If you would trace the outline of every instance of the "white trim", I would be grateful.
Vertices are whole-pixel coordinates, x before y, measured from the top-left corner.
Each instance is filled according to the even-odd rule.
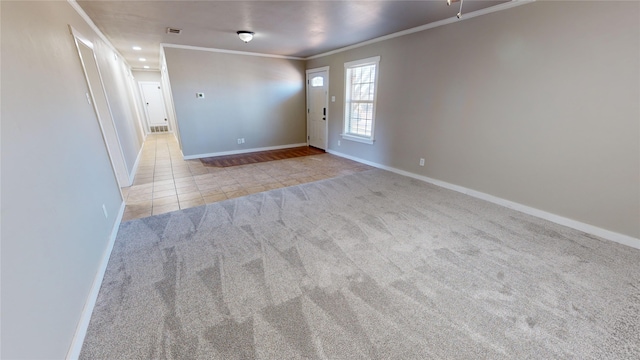
[[[365,65],[369,65],[373,64],[378,65],[380,61],[380,56],[376,56],[347,62],[344,63],[344,68],[347,69],[353,67],[361,66]]]
[[[145,131],[147,135],[151,133],[151,126],[162,126],[160,125],[150,125],[150,117],[148,112],[148,108],[146,99],[146,95],[143,86],[146,85],[150,85],[157,86],[161,91],[162,110],[166,113],[164,114],[166,122],[165,123],[169,132],[172,131],[170,122],[168,120],[168,116],[165,101],[164,91],[162,89],[162,85],[160,81],[138,81],[138,85],[142,102],[141,105],[144,111],[145,119],[146,126]]]
[[[387,166],[352,156],[332,150],[327,150],[328,153],[392,172],[426,182],[499,205],[561,225],[593,235],[634,248],[640,249],[640,239],[627,235],[608,230],[592,225],[571,219],[542,210],[508,200],[492,195],[457,185]]]
[[[77,326],[71,345],[67,354],[66,359],[78,359],[81,352],[82,347],[99,293],[107,267],[115,242],[116,238],[124,213],[126,205],[124,201],[122,203],[110,236],[107,246],[103,254],[101,262],[95,275],[94,280],[86,301]]]
[[[111,50],[119,56],[129,69],[131,69],[131,67],[123,56],[119,52],[111,43],[108,39],[100,30],[95,24],[92,20],[75,0],[66,0],[70,5],[80,16],[89,26],[100,38]]]
[[[93,43],[85,36],[69,24],[68,26],[74,41],[86,82],[88,93],[91,99],[91,105],[96,115],[109,158],[119,187],[129,186],[129,173],[119,136],[117,127],[115,123],[113,114],[107,92],[105,87],[100,68],[95,52]],[[91,52],[92,58],[96,68],[99,84],[92,84],[87,71],[87,65],[80,49],[80,44],[87,46]],[[94,90],[100,90],[102,91],[108,112],[108,119],[103,117],[98,107],[95,99]],[[113,128],[114,139],[105,131],[104,122],[109,122]],[[116,142],[112,145],[118,149],[113,149],[110,145],[111,140]]]
[[[202,51],[231,54],[240,55],[261,57],[296,60],[306,60],[305,58],[289,56],[249,52],[230,50],[215,48],[198,47],[196,46],[183,45],[164,43],[160,43],[161,48],[166,48],[164,47],[173,48],[191,50]]]
[[[305,70],[306,76],[306,106],[308,110],[306,114],[307,132],[307,143],[309,146],[310,140],[310,130],[309,109],[309,95],[310,83],[309,85],[310,78],[310,74],[322,72],[326,72],[326,82],[325,86],[326,90],[325,95],[325,103],[326,109],[324,125],[324,137],[323,150],[328,149],[328,140],[329,132],[328,134],[329,114],[330,111],[329,106],[329,96],[330,66],[325,66],[317,68],[309,69]]]
[[[375,125],[377,105],[378,83],[380,72],[380,56],[366,58],[347,62],[344,63],[344,103],[343,112],[342,137],[347,140],[357,141],[363,143],[372,144],[375,140]],[[367,136],[355,133],[351,133],[347,128],[351,123],[351,111],[352,97],[351,92],[352,84],[350,80],[350,75],[352,70],[357,68],[371,65],[375,66],[374,79],[374,96],[372,103],[371,134]]]
[[[511,0],[510,2],[504,3],[465,14],[461,19],[453,17],[412,28],[369,40],[320,54],[309,56],[305,58],[289,56],[237,51],[221,49],[164,43],[159,44],[161,48],[166,47],[195,50],[234,54],[252,56],[279,58],[295,60],[310,60],[327,56],[357,48],[390,39],[403,36],[441,26],[473,18],[479,16],[535,2],[537,0]],[[77,3],[76,0],[67,0],[68,2],[85,21],[112,50],[117,53],[129,68],[132,68],[125,59],[108,40],[91,19]],[[158,71],[155,69],[141,69],[135,68],[136,71]]]
[[[344,134],[344,133],[339,135],[345,140],[369,144],[373,144],[375,140],[372,138],[365,137],[361,137],[349,134]]]
[[[310,69],[307,69],[305,70],[306,74],[317,72],[326,71],[324,70],[329,71],[330,67],[331,66],[324,66],[322,67]]]
[[[133,182],[137,173],[138,168],[139,164],[142,154],[144,146],[144,141],[146,141],[148,135],[147,134],[143,134],[144,137],[142,146],[140,146],[140,149],[136,158],[132,171],[130,175],[130,183],[133,184]]]
[[[307,146],[307,143],[296,143],[298,144],[293,144],[274,146],[258,148],[247,149],[227,151],[221,152],[202,154],[192,155],[183,156],[184,160],[198,159],[201,158],[221,156],[241,154],[255,152],[263,151],[284,149],[298,147]]]
[[[143,144],[146,139],[147,134],[144,128],[140,114],[139,105],[141,105],[139,101],[135,87],[136,80],[132,73],[131,68],[128,71],[129,86],[129,90],[131,94],[131,99],[130,99],[133,103],[135,111],[135,116],[137,119],[137,126],[140,132],[140,138],[138,139],[140,142],[140,148],[142,148]],[[138,161],[137,159],[132,172],[135,172],[135,168]],[[133,175],[130,175],[130,179],[133,179]]]
[[[464,13],[462,18],[459,20],[456,16],[438,21],[412,28],[376,38],[356,44],[304,58],[304,60],[310,60],[327,56],[357,48],[382,41],[399,37],[445,25],[469,19],[475,17],[495,12],[512,8],[518,6],[535,2],[537,0],[512,0],[512,1],[468,13]]]

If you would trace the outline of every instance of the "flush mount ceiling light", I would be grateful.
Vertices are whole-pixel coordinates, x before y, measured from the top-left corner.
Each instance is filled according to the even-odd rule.
[[[237,31],[237,33],[240,39],[246,43],[247,43],[252,40],[253,36],[256,33],[249,31]]]
[[[133,46],[132,49],[136,51],[138,51],[142,50],[141,47],[137,46]]]

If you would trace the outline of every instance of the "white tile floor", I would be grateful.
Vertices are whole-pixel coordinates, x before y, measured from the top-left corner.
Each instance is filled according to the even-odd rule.
[[[132,186],[123,189],[126,205],[123,221],[159,214],[278,188],[325,179],[371,169],[369,166],[329,154],[315,155],[276,161],[222,168],[214,167],[206,167],[198,160],[183,160],[178,144],[173,134],[153,134],[148,136],[143,146],[143,151],[138,170]]]

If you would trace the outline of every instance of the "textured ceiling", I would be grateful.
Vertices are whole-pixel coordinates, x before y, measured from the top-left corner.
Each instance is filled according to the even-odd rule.
[[[458,2],[448,7],[445,0],[431,1],[177,1],[116,1],[92,0],[77,2],[135,70],[147,65],[158,70],[160,43],[165,43],[297,57],[308,57],[393,33],[456,16],[459,6]],[[463,14],[504,3],[508,0],[491,1],[465,0]],[[256,33],[253,41],[245,44],[236,35],[237,30],[248,30]],[[166,34],[167,26],[183,29],[180,35]],[[133,51],[132,46],[141,46],[143,51]],[[146,62],[139,61],[140,56],[146,58]]]

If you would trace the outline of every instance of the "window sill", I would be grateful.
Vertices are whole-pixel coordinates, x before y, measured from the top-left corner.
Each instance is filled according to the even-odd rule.
[[[371,138],[367,138],[355,136],[347,134],[341,134],[341,137],[346,140],[368,144],[373,144],[375,140]]]

